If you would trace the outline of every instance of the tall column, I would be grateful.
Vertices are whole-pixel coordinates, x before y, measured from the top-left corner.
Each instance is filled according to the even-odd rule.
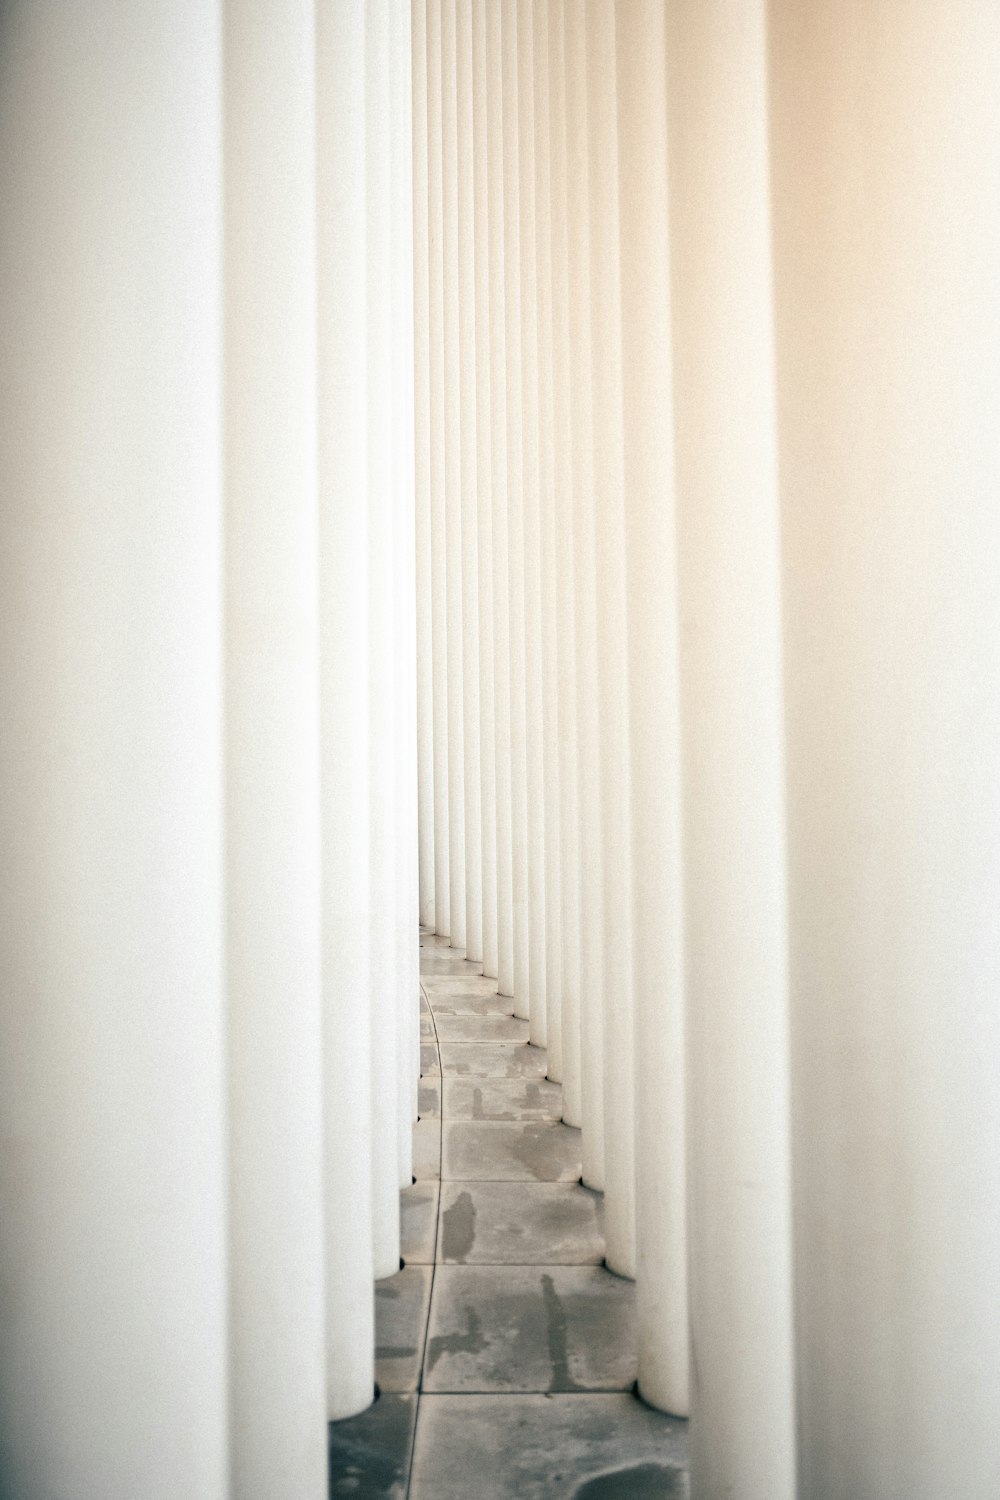
[[[537,272],[535,248],[535,107],[534,0],[518,0],[519,226],[522,351],[522,469],[523,513],[525,733],[527,853],[527,987],[532,1040],[545,1044],[545,967],[546,959],[543,723],[541,526],[539,472],[539,401],[537,305]]]
[[[78,1497],[220,1500],[228,1494],[227,1445],[223,913],[221,326],[222,38],[220,6],[176,0],[125,8],[99,0],[85,8],[6,7],[0,25],[0,283],[5,311],[0,416],[0,776],[0,930],[0,1347],[0,1488],[25,1500],[74,1500]]]
[[[444,283],[441,0],[426,0],[428,202],[429,310],[429,479],[431,504],[432,683],[433,716],[435,853],[435,904],[436,932],[449,937],[451,928],[448,671],[448,563],[444,459],[445,439]]]
[[[997,627],[1000,461],[994,417],[1000,392],[1000,207],[1000,112],[996,88],[1000,14],[975,0],[910,8],[882,1],[810,8],[775,3],[769,16],[784,564],[791,1019],[800,1493],[838,1500],[926,1500],[940,1492],[987,1500],[1000,1476],[1000,1318],[992,1275],[1000,1262],[1000,931],[995,917],[1000,897],[1000,632]]]
[[[602,1190],[605,1181],[603,975],[603,934],[599,760],[599,701],[597,671],[594,455],[591,362],[588,127],[586,7],[567,6],[565,36],[567,174],[567,234],[569,359],[571,422],[571,474],[575,643],[577,831],[579,922],[578,956],[581,1047],[581,1109],[583,1182]],[[627,1134],[630,1122],[624,1119],[613,1128]],[[611,1184],[613,1197],[619,1184]]]
[[[394,738],[396,728],[393,559],[394,531],[392,394],[391,153],[390,116],[390,0],[372,0],[365,8],[366,49],[367,407],[367,447],[369,614],[370,904],[371,979],[374,1254],[377,1279],[397,1272],[399,1260],[399,1098],[397,1040],[398,1018],[395,880],[400,848],[396,818]]]
[[[544,878],[545,1008],[532,1007],[531,1040],[547,1048],[548,1077],[561,1082],[563,1073],[561,982],[561,903],[557,617],[555,591],[556,576],[552,306],[549,55],[549,7],[535,5],[533,38],[535,190],[534,194],[537,388],[538,396],[538,477],[541,643]]]
[[[320,947],[319,698],[316,442],[315,26],[312,0],[290,5],[259,0],[227,6],[225,30],[226,513],[226,880],[228,924],[230,1387],[232,1487],[238,1496],[320,1497],[326,1488],[324,1298],[322,1024]]]
[[[415,449],[416,647],[417,696],[419,858],[419,923],[432,930],[436,927],[435,882],[435,811],[432,552],[431,501],[430,362],[430,255],[429,236],[427,0],[412,0],[412,16],[413,248],[414,414]]]
[[[507,384],[504,234],[504,167],[501,5],[487,4],[487,164],[489,195],[490,351],[493,601],[496,857],[498,951],[498,987],[501,994],[513,995],[514,982],[513,884],[512,875],[510,643],[506,392]]]
[[[503,120],[503,227],[506,328],[505,332],[507,396],[506,405],[508,552],[507,584],[509,605],[511,824],[514,964],[513,993],[515,1014],[526,1019],[529,1013],[527,904],[528,874],[527,780],[525,754],[524,534],[523,529],[522,376],[519,161],[518,63],[517,4],[501,5]]]
[[[567,215],[567,133],[565,45],[566,0],[556,0],[549,8],[550,214],[553,423],[553,488],[558,720],[560,862],[559,979],[561,1015],[561,1059],[565,1121],[578,1127],[581,1122],[581,1098],[578,818],[575,589],[574,584],[574,504],[572,484],[572,436],[569,253]]]
[[[324,1002],[327,1412],[331,1418],[347,1417],[370,1405],[374,1392],[373,1261],[373,1139],[371,1025],[369,679],[369,564],[367,490],[366,141],[366,26],[362,8],[342,3],[317,6],[317,311],[319,454],[322,908]]]
[[[389,68],[392,397],[392,454],[393,598],[395,722],[393,734],[396,838],[395,885],[395,988],[398,1006],[397,1053],[399,1185],[407,1188],[412,1182],[412,1127],[418,1112],[419,1066],[419,902],[417,786],[415,442],[414,340],[413,336],[412,65],[411,0],[390,0]]]
[[[610,938],[601,949],[600,969],[603,986],[605,1153],[605,1234],[607,1264],[621,1273],[635,1276],[635,1083],[632,969],[631,805],[630,793],[625,501],[624,497],[618,147],[614,0],[598,0],[588,8],[587,39],[591,326],[592,348],[600,353],[591,362],[595,507],[594,595],[596,608],[596,675],[599,705],[598,744],[602,931]]]
[[[681,0],[667,16],[673,341],[678,375],[674,391],[683,747],[690,1330],[692,1345],[692,1485],[697,1493],[791,1500],[795,1490],[792,1342],[783,706],[764,4]]]
[[[456,49],[458,272],[460,447],[461,548],[463,619],[463,711],[464,741],[466,949],[469,960],[483,960],[483,878],[480,768],[478,498],[477,451],[479,440],[476,381],[475,264],[472,19],[472,0],[460,0],[456,7]]]
[[[627,586],[632,818],[633,957],[635,992],[637,1275],[640,1392],[651,1404],[682,1415],[688,1406],[685,1211],[684,1047],[681,942],[680,816],[674,474],[670,414],[672,410],[665,10],[659,0],[631,0],[618,6],[616,20],[624,428],[623,441]]]
[[[449,801],[450,945],[464,949],[466,944],[464,665],[463,512],[461,445],[462,408],[460,386],[461,377],[458,182],[459,134],[457,112],[456,0],[440,0],[442,191],[444,441],[443,458],[447,559],[448,797]]]
[[[493,597],[491,412],[490,237],[487,126],[487,0],[472,0],[472,101],[475,261],[475,341],[477,546],[479,626],[480,792],[482,886],[482,953],[485,975],[498,976],[497,900],[497,822],[495,764]]]

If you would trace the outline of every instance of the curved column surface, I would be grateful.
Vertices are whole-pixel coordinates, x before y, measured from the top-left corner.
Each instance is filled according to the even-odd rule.
[[[507,380],[505,282],[503,98],[501,6],[487,5],[486,67],[487,71],[487,151],[490,295],[489,300],[490,351],[493,601],[496,859],[498,960],[499,993],[512,996],[514,981],[513,883],[512,878],[510,637],[507,455]]]
[[[226,624],[226,847],[229,1129],[230,1394],[232,1485],[241,1496],[319,1496],[326,1483],[324,1301],[322,1002],[320,961],[319,682],[316,450],[315,20],[311,0],[288,5],[256,0],[227,7],[225,32]]]
[[[487,0],[472,0],[472,107],[474,256],[477,537],[480,748],[480,792],[482,892],[482,956],[485,975],[498,976],[497,893],[497,818],[495,760],[493,548],[491,420],[490,232],[487,123]]]
[[[222,8],[182,1],[125,8],[96,0],[84,10],[8,6],[0,23],[0,282],[5,310],[0,456],[0,696],[2,772],[0,902],[0,1189],[4,1203],[0,1256],[0,1441],[5,1492],[30,1500],[188,1496],[218,1500],[227,1495],[222,662]]]
[[[600,981],[603,985],[605,1161],[605,1230],[607,1263],[618,1273],[635,1276],[635,1070],[632,971],[631,807],[630,794],[625,505],[624,494],[618,150],[614,0],[598,0],[588,7],[587,40],[591,324],[594,488],[595,492],[594,586],[598,733],[598,784],[602,931],[606,939],[599,951]]]
[[[395,886],[397,863],[402,853],[396,814],[394,740],[397,724],[394,666],[395,654],[393,560],[395,522],[393,488],[391,185],[390,0],[374,0],[366,6],[366,58],[367,400],[369,750],[370,906],[368,923],[371,971],[373,1229],[376,1278],[392,1275],[399,1269],[399,1098],[397,1033],[399,1022]]]
[[[322,909],[324,1003],[327,1413],[333,1419],[349,1416],[370,1405],[374,1390],[372,1091],[370,889],[369,533],[367,507],[357,501],[367,487],[366,144],[366,45],[364,15],[354,7],[324,5],[317,10],[317,176],[320,609]]]
[[[769,14],[785,613],[792,1086],[800,1493],[838,1500],[925,1500],[942,1492],[987,1500],[1000,1476],[1000,1315],[986,1269],[1000,1265],[1000,1098],[995,1081],[1000,1029],[1000,814],[996,770],[1000,748],[1000,632],[997,628],[1000,460],[993,417],[1000,392],[1000,208],[1000,111],[996,87],[1000,15],[974,0],[910,9],[882,1],[811,9],[776,3]]]
[[[549,9],[550,224],[553,420],[553,489],[558,718],[560,865],[560,944],[561,1062],[565,1121],[573,1126],[581,1125],[580,962],[576,666],[577,662],[574,573],[572,462],[572,375],[571,368],[569,256],[567,214],[567,135],[565,37],[565,4],[558,0]]]
[[[682,2],[667,17],[672,301],[683,766],[690,1328],[692,1349],[692,1485],[695,1490],[777,1500],[795,1495],[784,777],[779,554],[764,5]]]
[[[530,1018],[532,1042],[547,1046],[548,1076],[557,1082],[563,1078],[560,929],[561,925],[557,615],[555,593],[556,561],[554,483],[551,219],[549,50],[549,8],[534,6],[534,184],[537,394],[538,398],[538,482],[541,637],[544,894],[543,914],[545,941],[544,1015],[534,1006]]]
[[[633,969],[635,986],[637,1277],[640,1394],[654,1406],[683,1415],[688,1405],[685,1240],[685,1147],[677,627],[674,462],[671,427],[663,415],[672,411],[665,7],[656,0],[637,0],[618,9],[616,21],[624,429],[623,433],[632,809]]]
[[[522,431],[522,384],[518,68],[518,9],[516,3],[501,7],[504,279],[505,286],[506,416],[506,463],[507,467],[509,652],[511,831],[513,916],[513,994],[515,1015],[526,1019],[529,1012],[527,906],[527,774],[525,752],[524,519]]]
[[[603,972],[604,927],[602,906],[599,759],[599,701],[597,671],[594,449],[591,332],[587,41],[587,13],[585,7],[567,6],[565,37],[567,141],[567,221],[568,307],[569,372],[571,391],[571,478],[575,641],[577,840],[579,911],[579,974],[582,1159],[582,1177],[585,1184],[598,1190],[605,1187]],[[615,1128],[627,1133],[630,1122],[625,1118]],[[617,1184],[611,1184],[611,1196],[616,1196]]]
[[[479,521],[477,452],[479,439],[476,380],[477,370],[475,293],[476,279],[472,23],[472,4],[465,0],[456,9],[456,87],[459,363],[460,455],[460,493],[462,516],[463,687],[466,956],[477,963],[483,960],[483,873],[480,762],[480,684],[478,527]]]
[[[431,559],[432,697],[433,701],[435,925],[438,934],[448,937],[451,930],[448,647],[449,634],[447,522],[444,461],[446,442],[445,403],[444,307],[445,290],[444,271],[442,91],[441,0],[426,0],[427,134],[428,188],[429,464]]]
[[[427,0],[412,0],[412,105],[413,289],[415,494],[417,731],[418,743],[419,923],[433,931],[436,927],[435,882],[435,807],[433,649],[432,529],[431,525],[430,324],[430,282],[427,51]]]
[[[541,559],[541,520],[539,506],[539,396],[535,198],[535,61],[534,50],[535,6],[532,0],[518,0],[518,150],[522,403],[522,481],[523,507],[525,758],[527,853],[526,931],[527,935],[527,989],[532,1041],[545,1038],[545,967],[546,959],[544,805]]]
[[[457,110],[457,75],[456,20],[457,0],[440,0],[443,303],[442,308],[444,429],[443,470],[446,547],[449,852],[451,947],[466,948],[466,839],[465,820],[464,633],[461,354],[460,331],[460,235],[458,189],[459,132]]]

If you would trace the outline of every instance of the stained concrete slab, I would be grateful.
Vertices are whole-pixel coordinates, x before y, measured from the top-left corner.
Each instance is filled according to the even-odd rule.
[[[383,1393],[417,1390],[419,1383],[433,1271],[428,1265],[408,1264],[394,1276],[378,1281],[375,1286],[376,1382]]]
[[[636,1378],[637,1360],[634,1285],[598,1267],[437,1266],[421,1389],[430,1392],[562,1392],[630,1390]]]
[[[357,1416],[329,1424],[329,1494],[332,1500],[349,1497],[353,1500],[405,1500],[417,1407],[416,1395],[383,1393],[366,1411]]]
[[[441,1170],[441,1121],[432,1115],[419,1120],[414,1126],[412,1135],[413,1149],[412,1161],[413,1175],[418,1182],[439,1179]]]
[[[489,1120],[506,1121],[529,1120],[560,1120],[562,1112],[562,1091],[560,1086],[545,1079],[448,1078],[443,1080],[444,1113],[449,1120]]]
[[[449,1122],[445,1123],[441,1176],[448,1180],[505,1180],[551,1182],[574,1182],[581,1176],[581,1131],[557,1122]]]
[[[402,1190],[400,1194],[401,1228],[401,1255],[408,1264],[432,1264],[434,1256],[439,1196],[439,1183],[433,1180],[422,1180]]]
[[[456,1077],[494,1077],[507,1078],[544,1077],[546,1065],[545,1052],[528,1044],[510,1043],[440,1043],[440,1057],[445,1072]]]
[[[440,1076],[440,1067],[437,1044],[433,1042],[422,1042],[420,1046],[420,1071],[421,1077]]]
[[[604,1257],[603,1196],[578,1184],[506,1182],[445,1183],[442,1188],[438,1259],[443,1263],[469,1264],[572,1265],[600,1264]]]
[[[529,1034],[529,1025],[527,1021],[502,1015],[446,1015],[435,1012],[438,1038],[442,1042],[512,1042],[527,1043]]]
[[[442,1079],[437,1076],[428,1076],[420,1080],[418,1086],[418,1115],[421,1119],[431,1117],[440,1117],[441,1111],[441,1091]]]
[[[654,1412],[629,1395],[564,1395],[428,1395],[421,1398],[416,1437],[410,1500],[572,1500],[688,1500],[686,1424]]]

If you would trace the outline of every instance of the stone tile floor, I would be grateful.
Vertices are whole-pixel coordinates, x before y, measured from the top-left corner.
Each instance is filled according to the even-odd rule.
[[[367,1413],[330,1426],[331,1497],[390,1500],[687,1500],[686,1424],[652,1411],[635,1398],[636,1336],[633,1285],[603,1268],[603,1201],[580,1183],[580,1133],[561,1123],[561,1087],[545,1078],[545,1053],[527,1043],[527,1024],[512,1017],[512,1004],[444,939],[421,934],[421,1117],[414,1130],[414,1184],[401,1194],[404,1268],[376,1286],[376,1375],[381,1395]]]

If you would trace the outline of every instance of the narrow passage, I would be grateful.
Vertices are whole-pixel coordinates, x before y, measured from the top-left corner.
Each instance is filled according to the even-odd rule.
[[[513,1017],[511,1002],[446,940],[421,933],[421,1115],[414,1132],[414,1185],[402,1192],[404,1268],[376,1286],[377,1379],[381,1395],[368,1413],[331,1426],[331,1495],[383,1500],[683,1500],[687,1495],[686,1424],[647,1409],[631,1394],[637,1371],[634,1286],[603,1268],[602,1196],[581,1186],[580,1132],[562,1123],[562,1088],[546,1078],[546,1052],[527,1043],[528,1024]]]

